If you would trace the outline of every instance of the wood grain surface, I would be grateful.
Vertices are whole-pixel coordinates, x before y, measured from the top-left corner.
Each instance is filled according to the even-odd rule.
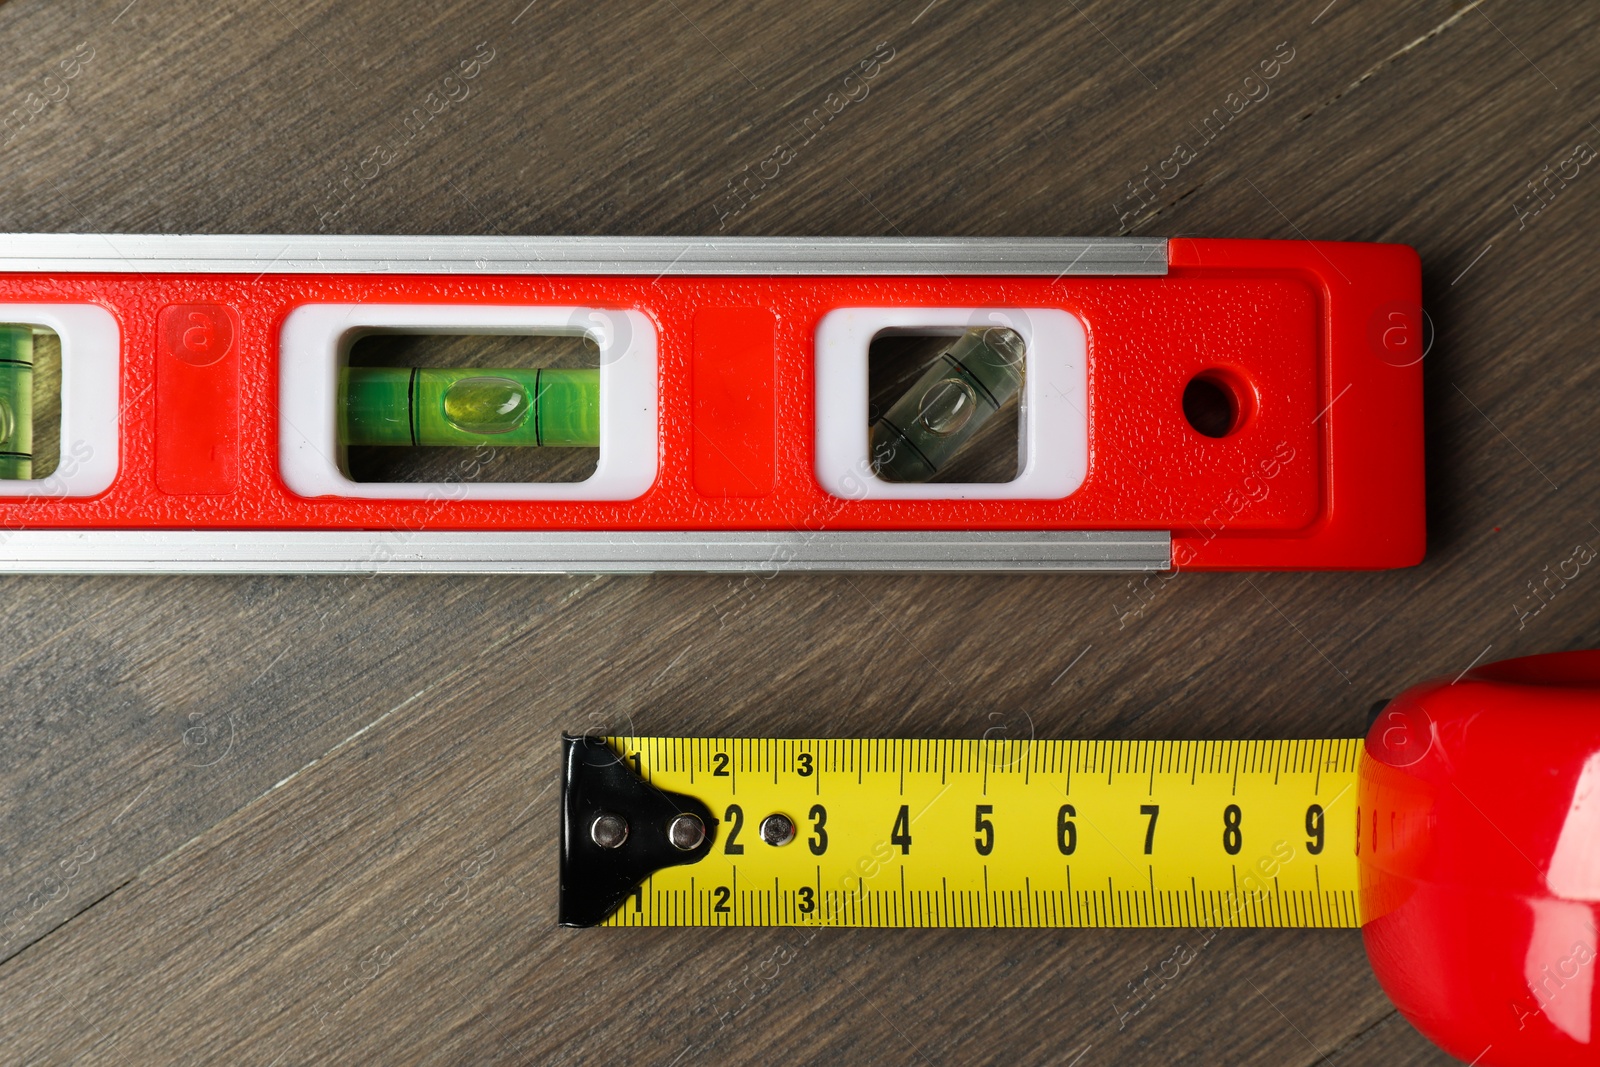
[[[1389,573],[1182,575],[1122,627],[1127,577],[816,576],[738,577],[37,578],[1,580],[0,1063],[747,1063],[1432,1065],[1448,1062],[1387,1005],[1354,932],[1225,931],[1203,944],[1192,931],[571,931],[554,928],[557,738],[561,729],[696,734],[1100,738],[1257,738],[1355,735],[1372,701],[1479,660],[1600,644],[1600,604],[1586,572],[1534,615],[1519,607],[1543,569],[1600,540],[1595,418],[1600,173],[1587,166],[1534,214],[1527,187],[1584,143],[1599,146],[1600,12],[1593,4],[1360,0],[1014,3],[986,0],[598,4],[559,0],[383,4],[366,0],[13,0],[0,7],[0,231],[885,235],[1196,235],[1401,241],[1420,250],[1436,343],[1425,361],[1431,550],[1422,567]],[[850,103],[743,205],[731,192],[872,54],[887,55],[865,96]],[[1277,76],[1141,206],[1128,195],[1276,54]],[[1130,1015],[1113,1006],[1186,940],[1197,961]],[[475,61],[469,94],[441,109],[444,77]]]

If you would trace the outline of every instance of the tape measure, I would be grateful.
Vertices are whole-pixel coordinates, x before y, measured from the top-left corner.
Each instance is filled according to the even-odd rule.
[[[1600,980],[1600,651],[1560,653],[1486,664],[1411,687],[1377,710],[1364,740],[1194,741],[799,740],[565,737],[559,919],[568,926],[1059,927],[1196,926],[1360,927],[1375,974],[1404,1017],[1450,1054],[1483,1067],[1560,1067],[1600,1063]]]
[[[650,872],[598,921],[617,926],[763,925],[932,927],[1359,926],[1356,781],[1360,739],[1293,741],[1008,741],[899,739],[803,740],[616,737],[567,740],[594,763],[612,762],[663,795],[691,797],[705,807],[700,857]],[[568,836],[595,847],[596,824],[621,818],[628,833],[662,831],[681,811],[636,828],[620,795],[574,817]],[[564,906],[563,921],[590,919]]]

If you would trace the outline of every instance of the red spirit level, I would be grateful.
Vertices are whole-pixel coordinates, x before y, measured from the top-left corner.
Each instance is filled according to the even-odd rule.
[[[1062,570],[1384,568],[1418,563],[1424,550],[1420,273],[1416,254],[1404,246],[1312,242],[1116,239],[723,239],[11,235],[0,243],[0,571],[581,571],[807,569]],[[594,449],[593,470],[581,481],[375,480],[352,476],[351,448],[476,443]],[[371,334],[586,337],[594,358],[589,368],[366,368],[353,363],[350,349]],[[922,481],[984,416],[1016,404],[1017,474],[1000,482]],[[942,335],[952,342],[894,410],[869,413],[869,348],[880,336]],[[53,467],[34,454],[50,428],[28,337],[59,346],[59,443]],[[1190,402],[1220,404],[1221,417],[1197,419]]]

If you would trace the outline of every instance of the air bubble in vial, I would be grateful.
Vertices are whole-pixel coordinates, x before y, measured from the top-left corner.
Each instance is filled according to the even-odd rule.
[[[526,418],[531,406],[530,399],[522,385],[508,378],[495,376],[476,376],[458,380],[450,385],[443,398],[444,415],[450,424],[463,432],[479,434],[507,433],[518,428]]]
[[[942,437],[952,434],[963,428],[972,417],[976,409],[977,399],[975,392],[969,385],[957,378],[944,378],[928,388],[921,399],[918,418],[929,432]]]

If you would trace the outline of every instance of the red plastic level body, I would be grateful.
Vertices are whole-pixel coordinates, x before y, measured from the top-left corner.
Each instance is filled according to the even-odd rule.
[[[1167,275],[1154,277],[507,275],[0,273],[0,304],[92,303],[111,312],[121,337],[116,477],[93,498],[0,497],[0,527],[306,530],[1159,530],[1172,531],[1174,565],[1199,569],[1387,568],[1416,564],[1424,553],[1420,266],[1413,249],[1394,245],[1181,239],[1169,242]],[[381,500],[298,496],[284,484],[279,458],[280,334],[291,311],[314,303],[579,306],[636,311],[649,317],[658,334],[658,471],[653,485],[634,499],[610,501]],[[849,307],[1061,309],[1080,320],[1087,337],[1088,471],[1080,486],[1059,500],[870,500],[833,497],[816,476],[815,339],[823,314]],[[1187,383],[1202,374],[1224,385],[1238,402],[1239,424],[1224,438],[1205,437],[1188,424],[1181,403]]]
[[[1374,970],[1392,1001],[1416,1027],[1454,1056],[1482,1067],[1562,1067],[1600,1063],[1600,788],[1600,651],[1527,657],[1476,668],[1458,679],[1439,679],[1408,690],[1381,711],[1368,735],[1360,782],[1357,850],[1361,865],[1365,941]]]

